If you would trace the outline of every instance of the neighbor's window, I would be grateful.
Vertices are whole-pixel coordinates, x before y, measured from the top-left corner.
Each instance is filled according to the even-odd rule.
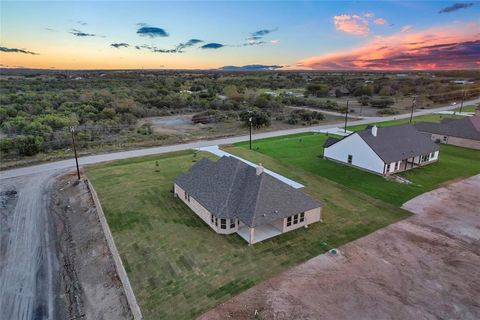
[[[305,218],[305,213],[303,212],[301,213],[300,214],[300,222],[304,222]]]
[[[351,164],[353,160],[353,156],[352,155],[348,155],[348,163]]]
[[[291,226],[292,222],[292,216],[289,216],[287,219],[287,226]]]
[[[221,230],[222,229],[226,229],[226,223],[227,225],[226,219],[223,219],[223,217],[220,221]]]
[[[447,142],[447,136],[443,136],[443,142]]]
[[[211,223],[214,224],[214,217],[212,213],[211,216]]]
[[[297,214],[293,216],[293,224],[298,224],[298,217],[299,219],[298,214]]]
[[[235,221],[236,223],[236,219],[230,219],[230,229],[231,229],[235,228],[236,224]]]

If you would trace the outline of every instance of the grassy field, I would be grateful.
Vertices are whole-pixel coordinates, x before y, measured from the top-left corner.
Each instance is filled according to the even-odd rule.
[[[244,148],[232,148],[242,155],[305,184],[305,191],[325,204],[323,215],[324,222],[312,225],[307,229],[300,229],[251,246],[237,235],[217,235],[179,200],[174,198],[172,192],[172,182],[175,177],[186,170],[198,159],[207,154],[195,155],[190,151],[118,161],[86,168],[87,173],[99,195],[117,246],[121,255],[135,293],[146,319],[189,319],[226,300],[236,294],[290,267],[322,253],[331,248],[344,244],[406,217],[410,214],[394,206],[311,173],[308,164],[304,170],[293,161],[277,160],[258,152],[252,152]],[[316,152],[310,150],[308,154],[316,158]]]
[[[260,153],[266,155],[294,168],[301,168],[317,176],[323,177],[348,187],[365,193],[373,197],[400,207],[406,201],[420,194],[434,189],[446,181],[462,177],[467,177],[480,173],[480,151],[441,144],[439,162],[405,172],[400,174],[414,184],[407,185],[385,180],[383,177],[331,161],[323,160],[323,150],[322,146],[327,137],[325,134],[311,133],[294,135],[254,141],[253,145],[256,152],[246,152],[249,143],[239,143],[232,147],[225,147],[226,151],[242,156],[250,160],[255,160],[255,154]]]
[[[440,122],[442,119],[447,118],[462,118],[463,116],[452,115],[432,114],[427,114],[429,115],[417,116],[413,118],[413,123],[418,122],[426,121],[427,122]],[[410,118],[405,118],[407,119],[402,119],[387,121],[380,122],[376,123],[376,125],[383,126],[389,126],[402,124],[409,123]],[[366,129],[367,125],[357,125],[355,126],[347,126],[348,130],[355,131]]]

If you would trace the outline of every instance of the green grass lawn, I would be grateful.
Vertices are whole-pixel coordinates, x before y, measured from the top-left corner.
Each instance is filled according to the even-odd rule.
[[[453,115],[433,114],[429,114],[427,115],[417,116],[413,118],[413,123],[425,121],[426,122],[440,122],[442,119],[447,118],[461,118],[464,116]],[[402,124],[409,123],[410,119],[406,118],[407,119],[400,119],[396,120],[386,121],[375,123],[376,125],[381,126],[390,126]],[[362,125],[348,126],[347,129],[352,131],[356,131],[365,129],[365,128],[369,125],[366,124]]]
[[[294,168],[301,168],[317,176],[323,177],[348,187],[365,193],[373,197],[400,207],[406,201],[420,194],[434,189],[446,181],[462,177],[467,177],[480,173],[480,151],[447,145],[441,145],[440,153],[438,162],[401,173],[405,177],[414,184],[408,185],[386,180],[380,176],[331,161],[323,159],[323,150],[322,146],[327,137],[325,134],[311,133],[299,134],[254,141],[253,145],[256,152],[244,153],[248,146],[247,142],[238,143],[233,147],[224,147],[226,151],[243,156],[250,160],[255,160],[254,154],[262,153]]]
[[[462,109],[462,112],[474,112],[478,109],[480,108],[480,104],[478,105],[466,105],[466,106],[464,105]],[[460,106],[459,108],[455,109],[456,111],[460,111]]]
[[[99,195],[118,249],[121,255],[139,304],[146,319],[189,319],[213,307],[244,290],[290,267],[322,253],[331,248],[344,244],[408,216],[408,212],[311,172],[322,160],[316,158],[318,152],[312,149],[313,143],[320,142],[320,136],[305,136],[302,143],[291,137],[284,141],[271,141],[262,145],[261,151],[271,151],[272,156],[238,147],[234,149],[240,154],[305,184],[305,192],[326,204],[322,214],[324,222],[311,225],[308,229],[296,230],[249,247],[238,235],[218,235],[212,230],[185,205],[172,195],[172,182],[175,177],[186,170],[198,159],[207,154],[196,155],[191,151],[117,161],[110,163],[87,167],[87,174]],[[293,149],[286,158],[275,159],[277,154],[276,147],[286,146]],[[309,156],[313,157],[313,164],[305,159]],[[294,154],[293,150],[301,150],[299,154]],[[297,157],[305,160],[296,162]]]

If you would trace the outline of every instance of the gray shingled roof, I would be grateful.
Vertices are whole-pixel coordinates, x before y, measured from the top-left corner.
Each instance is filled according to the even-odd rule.
[[[235,158],[225,156],[215,162],[204,158],[191,167],[190,171],[182,174],[175,179],[175,183],[188,193],[211,213],[220,218],[237,218],[250,227],[254,227],[322,206],[320,202],[264,172],[257,176],[255,168]]]
[[[386,164],[416,156],[427,154],[439,150],[439,146],[431,140],[430,135],[420,132],[412,124],[404,124],[402,125],[384,127],[378,127],[377,132],[377,136],[373,136],[370,129],[368,129],[357,132],[359,135],[372,149]]]
[[[338,138],[328,137],[323,146],[323,148],[327,148],[332,145],[341,140],[341,139]]]
[[[458,119],[448,119],[450,118],[443,119],[441,123],[423,122],[416,123],[415,126],[419,131],[442,135],[475,140],[480,140],[480,115],[476,115],[471,117],[466,117]]]

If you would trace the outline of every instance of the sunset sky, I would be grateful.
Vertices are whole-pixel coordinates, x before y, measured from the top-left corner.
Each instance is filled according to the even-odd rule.
[[[116,1],[89,2],[1,1],[0,62],[3,67],[51,68],[60,69],[209,69],[232,65],[239,66],[255,64],[284,69],[349,70],[369,69],[374,70],[480,68],[480,3],[476,1],[459,2],[451,1],[348,1],[244,2],[220,1],[138,2]]]

